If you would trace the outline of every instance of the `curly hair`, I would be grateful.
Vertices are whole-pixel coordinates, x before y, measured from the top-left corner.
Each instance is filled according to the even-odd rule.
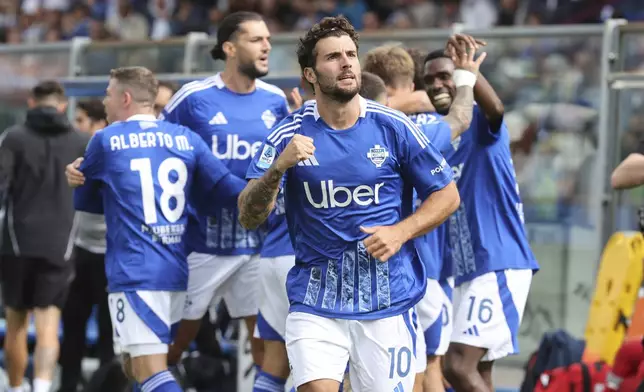
[[[297,53],[298,61],[302,71],[308,67],[314,67],[317,54],[315,50],[317,43],[322,39],[330,37],[339,37],[347,34],[353,41],[358,49],[358,41],[359,37],[353,26],[343,15],[333,17],[326,17],[316,24],[307,32],[303,38],[300,38],[297,49]]]

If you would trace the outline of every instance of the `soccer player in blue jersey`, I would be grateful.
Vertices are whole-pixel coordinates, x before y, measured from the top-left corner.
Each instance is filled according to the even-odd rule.
[[[427,290],[425,295],[416,307],[418,312],[420,323],[423,328],[427,354],[426,371],[424,361],[418,361],[423,365],[418,367],[419,372],[425,372],[425,377],[420,373],[415,386],[427,392],[444,391],[443,380],[440,364],[440,357],[446,352],[451,332],[451,294],[453,286],[449,281],[451,274],[451,262],[443,263],[441,243],[439,239],[444,237],[443,233],[445,224],[435,230],[415,240],[420,257],[425,266],[427,281]],[[392,45],[383,45],[368,52],[363,63],[363,71],[373,72],[384,80],[389,98],[396,102],[405,102],[403,97],[412,95],[416,87],[415,82],[416,64],[407,50],[400,46]],[[457,137],[469,127],[471,123],[462,123],[459,113],[472,111],[473,101],[455,105],[445,117],[434,113],[417,113],[409,116],[425,134],[435,147],[441,152],[449,150],[451,139]],[[478,58],[479,65],[485,58],[484,54]],[[472,40],[471,45],[478,45]],[[417,204],[423,200],[417,199]]]
[[[271,48],[269,31],[260,14],[249,12],[237,12],[227,16],[218,27],[216,46],[211,51],[212,59],[225,61],[224,71],[211,77],[186,84],[175,94],[162,113],[160,118],[189,127],[204,139],[216,157],[223,161],[234,175],[244,178],[251,159],[272,127],[288,114],[288,104],[282,89],[257,79],[268,74],[268,58]],[[175,362],[196,336],[203,316],[216,299],[223,297],[232,318],[244,318],[249,335],[253,335],[259,303],[259,259],[262,248],[262,239],[259,230],[248,230],[239,225],[237,207],[234,203],[219,203],[219,210],[211,216],[193,216],[188,227],[188,247],[192,252],[189,257],[190,276],[185,313],[169,357],[171,362]],[[279,247],[288,245],[288,241],[272,242],[280,233],[273,233],[267,242],[272,249],[264,250],[273,257],[292,254],[292,249]],[[261,365],[262,342],[251,338],[253,358],[256,364]]]
[[[469,129],[453,142],[452,149],[446,156],[454,172],[462,200],[455,214],[450,217],[446,234],[455,276],[455,288],[453,294],[453,331],[450,345],[445,357],[445,373],[448,380],[457,391],[492,391],[492,368],[495,360],[518,353],[518,333],[533,274],[539,266],[529,246],[524,227],[522,206],[510,153],[508,132],[503,120],[503,105],[493,89],[483,76],[479,75],[474,88],[476,103],[472,123]],[[455,64],[442,49],[428,54],[425,63],[425,80],[430,98],[439,113],[446,114],[452,110],[455,93]],[[470,39],[457,35],[450,38],[447,48],[459,46],[459,41]]]
[[[112,124],[95,134],[89,144],[79,169],[84,177],[84,185],[75,191],[75,205],[77,210],[95,213],[105,213],[107,229],[106,271],[109,295],[108,299],[116,343],[127,356],[126,368],[141,386],[143,392],[181,390],[167,369],[167,355],[172,325],[179,321],[184,307],[188,276],[184,238],[186,232],[188,203],[207,214],[216,204],[234,200],[246,182],[236,177],[213,155],[200,137],[185,127],[156,120],[153,107],[159,85],[151,71],[141,67],[128,67],[112,70],[104,102],[108,120]]]
[[[298,46],[298,58],[304,77],[314,86],[316,102],[282,121],[269,135],[250,166],[247,176],[252,179],[239,198],[240,222],[247,228],[257,228],[272,210],[280,188],[284,189],[287,222],[295,250],[296,262],[287,279],[287,290],[291,305],[286,324],[286,342],[293,380],[299,391],[336,391],[349,361],[351,385],[355,391],[413,390],[418,321],[413,307],[424,294],[426,283],[424,269],[410,240],[435,228],[453,212],[459,201],[450,170],[443,158],[422,133],[404,114],[360,97],[360,70],[356,32],[344,17],[325,18],[309,30]],[[463,57],[460,65],[470,70],[471,77],[458,91],[457,100],[472,99],[472,86],[476,78],[476,65]],[[414,188],[424,201],[416,212],[412,212]]]

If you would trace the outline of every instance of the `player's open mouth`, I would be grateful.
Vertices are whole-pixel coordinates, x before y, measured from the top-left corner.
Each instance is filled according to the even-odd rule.
[[[340,75],[339,80],[355,79],[355,76],[352,74],[346,74],[341,76]]]

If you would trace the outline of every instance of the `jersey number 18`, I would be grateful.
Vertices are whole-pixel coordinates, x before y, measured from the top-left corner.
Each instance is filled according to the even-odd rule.
[[[159,202],[161,211],[166,220],[171,223],[176,222],[183,214],[186,202],[184,189],[187,182],[188,174],[186,165],[181,159],[174,157],[163,160],[159,166],[157,173],[157,178],[162,191]],[[150,158],[138,158],[131,160],[130,169],[139,173],[141,184],[142,201],[145,223],[148,224],[153,224],[157,223],[157,212],[155,198],[154,180],[152,170]],[[170,174],[173,171],[177,172],[177,180],[171,183]],[[175,206],[171,207],[170,202],[173,197],[176,201]]]

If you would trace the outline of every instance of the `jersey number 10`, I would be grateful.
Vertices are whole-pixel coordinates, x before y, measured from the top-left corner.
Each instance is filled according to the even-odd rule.
[[[160,208],[163,215],[169,223],[173,223],[180,219],[183,214],[186,202],[184,189],[187,182],[188,176],[187,168],[184,162],[180,159],[175,157],[164,159],[159,166],[157,173],[157,179],[162,191],[159,201]],[[139,173],[141,184],[141,189],[142,201],[145,223],[148,224],[153,224],[157,223],[157,214],[154,182],[150,158],[137,158],[130,161],[130,169]],[[171,183],[170,174],[173,170],[177,173],[177,180]],[[171,207],[170,202],[173,197],[175,200],[175,206]]]

